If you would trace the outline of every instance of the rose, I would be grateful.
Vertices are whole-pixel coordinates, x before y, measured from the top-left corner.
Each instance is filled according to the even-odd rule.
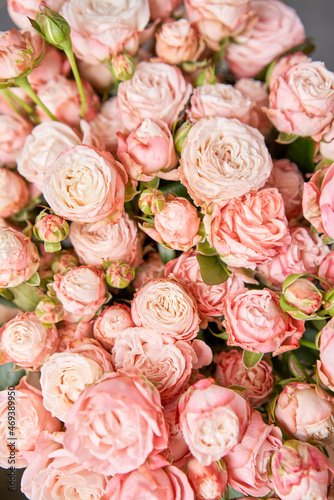
[[[196,61],[204,50],[205,45],[187,19],[180,19],[176,21],[167,20],[163,23],[161,28],[156,34],[156,55],[171,64],[177,65],[187,61]]]
[[[59,341],[56,326],[45,328],[37,317],[34,312],[26,312],[17,316],[4,324],[0,330],[0,347],[3,353],[5,362],[11,361],[18,365],[31,370],[38,370],[49,358],[56,351]]]
[[[242,123],[250,124],[250,112],[252,105],[251,100],[243,95],[240,91],[231,85],[220,83],[214,84],[204,84],[194,89],[190,102],[190,107],[187,111],[188,118],[191,122],[195,122],[204,117],[209,116],[220,116],[228,118],[238,118]]]
[[[322,287],[328,290],[334,287],[334,251],[332,251],[323,259],[318,268],[318,273],[317,273],[319,277],[327,282],[327,284],[322,281],[321,283]]]
[[[93,327],[92,323],[83,322],[75,323],[70,323],[66,321],[61,321],[57,326],[58,333],[60,340],[57,350],[57,352],[62,352],[66,350],[72,341],[77,340],[84,338],[89,338],[93,336]]]
[[[266,495],[270,492],[271,488],[268,475],[268,464],[271,454],[277,450],[282,446],[282,433],[279,427],[272,425],[266,425],[263,421],[260,413],[253,410],[251,416],[250,423],[243,438],[225,458],[228,476],[228,482],[230,486],[245,495],[253,495],[262,496]]]
[[[68,412],[85,388],[97,382],[105,373],[114,371],[110,354],[101,347],[95,340],[89,339],[85,339],[82,343],[75,341],[64,351],[53,354],[43,366],[41,370],[41,377],[40,381],[42,390],[44,407],[60,420],[65,421]]]
[[[126,129],[119,115],[117,105],[117,97],[112,97],[102,105],[96,117],[90,122],[93,132],[102,140],[105,145],[107,150],[114,154],[116,153],[118,140],[117,133],[126,134]]]
[[[132,318],[136,326],[140,326],[161,332],[168,335],[173,339],[189,341],[196,337],[199,330],[199,319],[196,301],[190,292],[185,287],[173,280],[164,278],[151,280],[136,293],[132,302],[131,309]]]
[[[15,29],[10,30],[5,32],[6,33],[0,32],[0,75],[1,73],[0,81],[3,82],[22,76],[26,76],[32,69],[35,63],[35,55],[33,47],[27,37]]]
[[[136,274],[133,283],[134,288],[137,290],[151,279],[163,277],[165,268],[160,256],[157,252],[153,251],[148,254],[148,258],[143,262],[140,265],[136,270]]]
[[[302,500],[306,498],[316,498],[320,500],[325,500],[327,497],[327,490],[333,474],[333,468],[324,454],[319,449],[312,445],[295,440],[285,441],[284,446],[273,454],[270,465],[270,477],[273,483],[276,494],[283,500],[293,499],[296,500]]]
[[[74,267],[64,275],[58,274],[54,275],[54,281],[53,286],[57,299],[61,301],[66,311],[78,317],[83,321],[89,321],[103,304],[106,300],[107,289],[105,281],[105,276],[104,272],[91,266]]]
[[[228,352],[223,351],[213,357],[216,364],[216,369],[214,377],[217,383],[223,387],[234,386],[240,386],[246,389],[242,394],[247,397],[252,406],[257,406],[262,405],[268,398],[273,389],[274,382],[271,365],[262,359],[256,366],[248,368],[245,367],[242,361],[243,353],[234,349]]]
[[[305,41],[305,35],[304,28],[300,19],[294,9],[276,0],[252,0],[251,7],[257,19],[252,27],[241,35],[235,38],[235,43],[230,43],[227,48],[226,55],[226,59],[230,67],[237,78],[255,76],[272,61],[281,54],[295,46],[301,44]]]
[[[7,115],[0,115],[0,166],[6,165],[9,166],[14,166],[17,158],[23,147],[27,136],[29,135],[33,128],[32,124],[27,120],[19,115],[13,115],[15,116]]]
[[[30,28],[31,26],[28,17],[35,19],[40,6],[42,4],[57,12],[65,0],[7,0],[7,6],[8,12],[11,18],[16,25],[23,29]]]
[[[234,36],[246,30],[252,22],[253,17],[252,6],[250,0],[222,0],[224,1],[211,0],[204,5],[200,0],[186,0],[185,5],[188,19],[202,35],[209,48],[215,51],[219,50],[222,39],[226,37]]]
[[[334,124],[332,123],[328,131],[322,138],[321,142],[319,144],[319,151],[322,157],[326,159],[331,159],[329,160],[334,161]]]
[[[69,249],[65,249],[52,255],[51,267],[51,271],[55,274],[65,274],[71,269],[78,266],[79,262],[77,257],[73,251]],[[49,267],[49,262],[47,264]],[[48,256],[51,254],[47,254]]]
[[[193,489],[198,500],[220,500],[227,486],[227,476],[226,467],[224,461],[220,460],[218,464],[214,462],[207,466],[203,466],[195,457],[187,464],[187,474],[188,480]]]
[[[137,52],[139,45],[139,38],[141,33],[145,28],[148,23],[150,14],[148,0],[118,0],[116,3],[105,0],[97,5],[93,4],[87,0],[69,0],[64,2],[60,10],[61,15],[65,17],[71,28],[71,38],[74,51],[77,57],[93,64],[109,59],[111,55],[124,51],[132,56]]]
[[[268,95],[266,83],[250,78],[241,78],[235,83],[234,88],[240,91],[243,95],[245,97],[251,100],[250,119],[248,124],[260,130],[260,131],[266,138],[270,131],[271,126],[270,122],[261,108],[268,105]]]
[[[121,164],[115,161],[111,154],[91,146],[79,145],[63,152],[54,163],[43,188],[43,194],[51,208],[56,214],[70,220],[82,223],[92,223],[113,215],[114,223],[120,218],[124,203],[125,185],[127,178],[126,174]]]
[[[101,315],[100,314],[94,323],[94,337],[103,345],[106,350],[111,351],[115,343],[115,341],[119,333],[134,326],[131,316],[131,312],[129,307],[123,304],[114,304],[105,308]]]
[[[162,452],[162,456],[177,467],[181,468],[190,460],[191,454],[185,441],[179,424],[178,407],[177,399],[176,401],[164,405],[163,412],[165,420],[169,427],[168,447]]]
[[[144,119],[148,118],[154,121],[159,120],[165,121],[169,128],[172,128],[173,123],[177,120],[179,114],[183,109],[191,93],[191,85],[186,83],[181,71],[176,67],[160,62],[142,62],[137,65],[136,71],[131,79],[121,83],[118,88],[117,99],[117,105],[120,118],[123,122],[126,129],[130,131],[137,127]]]
[[[333,360],[334,344],[334,319],[332,318],[325,326],[321,331],[319,345],[320,354],[319,357],[320,358],[317,362],[317,370],[320,378],[324,385],[334,391],[334,372],[332,358]]]
[[[289,309],[288,312],[292,317],[296,317],[300,319],[300,314],[310,316],[314,315],[321,306],[323,301],[323,297],[321,291],[310,281],[306,278],[300,278],[302,277],[296,279],[286,286],[284,284],[284,290],[282,295],[283,299],[287,305],[293,307]]]
[[[190,387],[186,393],[182,395],[179,402],[180,426],[187,444],[194,457],[203,465],[209,465],[212,461],[216,461],[228,454],[241,440],[245,433],[250,421],[250,407],[244,398],[235,391],[215,385],[213,379],[208,378],[201,380]]]
[[[9,444],[10,438],[8,432],[8,425],[12,425],[15,429],[13,434],[16,438],[15,445],[15,467],[19,468],[28,466],[26,458],[36,447],[36,442],[38,438],[43,431],[51,432],[60,431],[61,427],[61,422],[54,418],[50,414],[43,405],[42,395],[40,391],[27,383],[25,376],[15,388],[15,397],[10,391],[4,390],[0,392],[0,465],[4,468],[10,468],[11,464],[12,454],[10,454]],[[15,416],[15,421],[10,421],[9,416],[14,410]]]
[[[81,101],[77,85],[74,80],[70,80],[59,74],[47,81],[44,85],[40,85],[37,91],[37,95],[43,103],[58,120],[72,127],[78,127],[80,122]],[[86,98],[85,113],[84,117],[87,122],[91,121],[97,114],[99,106],[99,100],[97,95],[87,81],[82,80],[84,92]],[[43,121],[50,119],[41,108],[37,107],[38,114]]]
[[[263,108],[268,117],[277,129],[288,134],[295,134],[299,136],[316,136],[323,133],[324,129],[331,123],[334,109],[334,73],[326,69],[325,65],[317,60],[312,62],[302,62],[298,64],[292,64],[283,69],[281,74],[277,74],[271,86],[269,97],[269,108]]]
[[[229,119],[217,116],[212,118],[202,118],[192,127],[184,143],[181,156],[180,171],[181,181],[186,187],[189,193],[197,205],[208,205],[241,196],[252,190],[258,190],[264,185],[271,172],[272,166],[272,161],[264,142],[264,138],[259,131],[234,119]]]
[[[168,440],[167,426],[163,417],[159,393],[155,386],[148,381],[137,368],[133,367],[106,374],[98,384],[85,390],[69,411],[65,422],[66,428],[64,443],[65,448],[69,450],[77,461],[91,470],[105,474],[124,474],[133,470],[142,465],[150,455],[154,455],[166,448]],[[98,430],[95,422],[99,422]]]
[[[39,265],[39,256],[37,248],[30,238],[26,236],[21,232],[9,227],[4,227],[0,225],[0,288],[14,287],[30,279],[37,270]]]
[[[268,76],[269,80],[269,88],[271,89],[281,76],[283,75],[290,69],[298,64],[307,63],[312,62],[312,59],[301,52],[294,52],[292,53],[280,58],[273,66],[271,74]]]
[[[32,72],[28,76],[28,81],[37,92],[39,86],[43,85],[54,78],[59,74],[65,76],[67,76],[70,70],[70,66],[68,61],[65,55],[57,50],[53,47],[46,44],[45,49],[45,54],[40,65],[34,68]]]
[[[150,14],[150,18],[153,20],[167,17],[175,10],[179,7],[183,0],[149,0]]]
[[[58,243],[66,238],[69,232],[69,227],[65,219],[54,214],[53,213],[49,214],[44,210],[36,217],[34,228],[34,233],[37,238],[47,243],[52,243],[50,244]],[[54,251],[58,248],[53,247]],[[52,244],[48,249],[52,248]],[[62,248],[60,246],[59,250]]]
[[[232,293],[228,293],[223,300],[224,319],[223,324],[229,336],[227,343],[228,345],[239,346],[248,351],[252,352],[261,353],[272,352],[274,357],[279,354],[299,347],[298,342],[305,330],[304,321],[294,319],[283,311],[280,307],[279,302],[279,296],[274,292],[268,289],[258,290],[255,289],[251,290],[245,288]]]
[[[30,196],[29,190],[23,179],[15,172],[5,168],[0,168],[0,217],[7,218],[17,213],[26,205],[29,200]]]

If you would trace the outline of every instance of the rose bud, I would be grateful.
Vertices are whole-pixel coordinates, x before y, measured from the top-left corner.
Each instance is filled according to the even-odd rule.
[[[79,267],[79,261],[76,255],[70,251],[66,249],[57,254],[54,258],[51,265],[51,269],[54,274],[59,274],[64,275],[70,270],[75,267]]]
[[[334,289],[331,290],[323,295],[323,303],[324,301],[323,307],[330,316],[334,316]]]
[[[61,49],[64,43],[69,40],[70,36],[71,29],[68,23],[59,13],[55,12],[49,8],[44,5],[42,5],[39,10],[35,19],[35,22],[31,23],[36,30],[49,44]]]
[[[6,168],[0,168],[0,217],[6,218],[18,213],[28,203],[30,196],[29,189],[23,178],[14,171],[12,171]]]
[[[48,214],[44,209],[37,217],[35,222],[34,229],[34,233],[37,238],[44,241],[44,245],[45,251],[50,253],[55,252],[61,250],[61,246],[60,242],[64,240],[67,236],[69,232],[69,226],[65,219],[59,216],[52,213]]]
[[[33,47],[27,37],[26,37],[14,28],[4,33],[0,37],[0,50],[1,54],[0,59],[0,71],[1,75],[0,79],[0,83],[7,83],[11,84],[11,80],[22,76],[27,76],[32,71],[35,61],[35,56]]]
[[[325,386],[334,391],[334,365],[333,361],[334,351],[334,318],[331,319],[321,331],[319,340],[320,360],[317,360],[317,368],[318,374],[321,380]]]
[[[130,265],[123,261],[116,261],[109,264],[106,270],[106,280],[109,286],[122,289],[127,287],[134,278],[135,276],[135,269],[131,268]]]
[[[220,500],[227,486],[227,475],[225,463],[222,459],[218,462],[213,462],[209,465],[205,466],[200,463],[195,457],[187,465],[187,477],[189,482],[195,493],[196,500]]]
[[[174,141],[175,147],[180,156],[181,154],[182,148],[185,140],[192,126],[192,125],[189,121],[185,121],[177,130],[174,136]]]
[[[131,79],[136,67],[135,62],[132,57],[127,54],[119,54],[112,57],[111,62],[110,70],[114,78],[119,81],[123,81]]]
[[[288,435],[302,441],[320,440],[323,441],[330,439],[333,434],[334,406],[334,398],[329,395],[320,387],[303,383],[298,383],[292,382],[285,386],[278,399],[275,408],[275,419]]]
[[[276,494],[283,500],[304,500],[307,498],[321,500],[327,500],[327,490],[332,478],[333,472],[333,468],[325,455],[317,448],[309,444],[295,440],[285,441],[284,446],[273,454],[270,465],[270,478],[273,484]]]
[[[55,298],[47,297],[40,301],[35,310],[36,315],[44,326],[49,327],[56,323],[60,322],[64,317],[65,313],[61,302]]]
[[[202,86],[208,84],[212,85],[218,83],[218,82],[217,78],[215,74],[215,70],[213,66],[208,66],[200,72],[196,78],[195,77],[194,87],[197,87]]]
[[[165,197],[162,192],[156,189],[147,189],[142,192],[139,198],[138,203],[139,209],[147,215],[154,215],[160,212],[164,208],[165,204]]]
[[[280,303],[282,308],[291,316],[297,319],[306,319],[315,314],[317,310],[321,307],[322,301],[322,294],[320,291],[312,282],[305,278],[298,278],[291,282],[291,278],[287,277],[286,281],[291,283],[286,285],[283,282],[282,289],[282,293]]]

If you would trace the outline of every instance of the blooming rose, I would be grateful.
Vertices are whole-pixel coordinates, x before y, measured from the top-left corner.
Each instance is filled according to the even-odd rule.
[[[200,319],[198,315],[197,305],[196,301],[190,292],[185,287],[173,280],[164,278],[151,280],[136,293],[133,300],[131,308],[132,319],[136,325],[151,329],[169,335],[172,339],[189,341],[196,337],[199,330],[199,325]]]
[[[131,131],[139,125],[146,118],[153,120],[163,120],[170,129],[187,102],[191,92],[191,85],[186,83],[181,71],[175,66],[171,66],[161,62],[141,62],[137,66],[132,78],[120,84],[118,88],[117,103],[119,115],[127,130]]]
[[[148,0],[117,0],[117,2],[106,0],[93,5],[89,0],[65,0],[59,12],[70,23],[73,49],[77,57],[93,64],[109,59],[111,55],[124,51],[133,56],[138,51],[140,35],[148,23],[150,15]]]
[[[32,124],[29,121],[17,114],[15,115],[0,115],[0,166],[6,165],[10,166],[14,166],[17,158],[23,147],[27,136],[29,135],[33,128]]]
[[[58,322],[57,327],[58,333],[60,340],[57,350],[57,352],[62,352],[66,350],[72,341],[77,340],[84,338],[89,338],[93,336],[93,327],[92,323],[83,322],[75,323],[70,323],[66,321],[63,321],[59,323]]]
[[[77,222],[73,222],[70,227],[70,240],[81,262],[87,265],[93,265],[102,269],[103,260],[116,261],[124,261],[135,268],[142,261],[142,251],[141,238],[138,232],[137,224],[125,212],[117,223],[107,222],[95,229],[93,224],[81,224]]]
[[[243,438],[224,459],[226,463],[229,486],[246,495],[254,495],[263,496],[269,493],[271,489],[268,476],[268,464],[271,454],[282,446],[282,433],[279,427],[272,425],[266,425],[263,421],[260,413],[256,411],[252,411],[250,423]]]
[[[54,418],[50,414],[43,405],[42,395],[40,391],[27,383],[25,376],[15,388],[15,400],[9,397],[11,393],[4,390],[0,392],[0,464],[2,468],[10,468],[12,455],[9,454],[9,444],[10,438],[7,438],[8,434],[8,412],[14,411],[15,415],[15,422],[11,423],[15,429],[13,434],[16,438],[15,445],[15,467],[19,468],[28,466],[27,460],[23,457],[23,453],[34,451],[36,447],[36,441],[41,433],[45,431],[49,432],[60,431],[61,427],[61,422]]]
[[[182,182],[197,205],[208,205],[241,196],[252,190],[257,190],[264,185],[272,170],[272,161],[264,142],[264,138],[258,130],[242,123],[236,119],[229,119],[217,116],[210,118],[202,118],[192,127],[184,143],[182,150],[180,172]]]
[[[230,389],[224,388],[214,384],[214,379],[208,378],[195,383],[179,400],[180,425],[186,442],[195,458],[203,465],[209,465],[212,461],[216,461],[228,454],[243,437],[250,422],[250,408],[246,400],[236,392]]]
[[[113,215],[115,222],[120,218],[124,203],[125,184],[127,180],[126,174],[121,164],[115,161],[111,154],[91,146],[79,145],[65,151],[58,157],[53,166],[44,185],[43,194],[52,209],[58,215],[70,220],[82,223],[92,223]]]
[[[189,461],[192,456],[185,441],[179,424],[178,407],[178,402],[176,399],[174,402],[164,405],[163,410],[165,420],[169,427],[168,447],[161,453],[163,457],[167,459],[171,463],[180,468],[184,466]]]
[[[319,376],[324,385],[331,389],[333,392],[334,388],[334,369],[333,365],[334,341],[334,319],[332,318],[325,326],[321,331],[319,346],[320,352],[320,360],[317,360],[317,368]]]
[[[81,101],[77,85],[75,80],[70,80],[59,74],[49,80],[43,85],[39,86],[37,94],[43,103],[58,120],[72,127],[76,127],[80,124]],[[99,104],[99,100],[97,95],[87,81],[82,80],[85,95],[86,99],[85,114],[84,118],[89,122],[97,115]],[[50,119],[40,107],[37,107],[37,112],[43,121]]]
[[[40,6],[45,5],[54,11],[58,12],[64,0],[7,0],[7,6],[8,12],[11,18],[16,25],[23,29],[30,28],[31,26],[30,22],[28,17],[35,19]]]
[[[193,457],[187,465],[187,474],[188,480],[194,491],[197,500],[220,500],[227,486],[227,475],[225,463],[222,459],[218,463],[212,462],[210,465],[206,466],[201,465],[199,461]]]
[[[100,314],[94,323],[94,336],[109,352],[113,348],[116,339],[119,333],[134,326],[131,316],[131,311],[129,307],[123,304],[114,304],[105,308],[101,315]]]
[[[59,342],[57,330],[54,326],[47,328],[43,326],[37,317],[34,312],[26,312],[17,316],[4,324],[0,330],[0,348],[4,356],[5,362],[11,361],[18,365],[31,370],[37,370],[43,365],[56,350]]]
[[[262,134],[266,137],[270,130],[271,124],[267,117],[261,108],[268,105],[268,99],[267,84],[258,80],[250,78],[241,78],[235,83],[234,88],[240,91],[243,95],[245,97],[251,100],[250,118],[248,124],[255,128],[259,129]]]
[[[195,122],[204,117],[209,116],[220,116],[228,118],[238,118],[242,123],[250,124],[250,112],[252,105],[251,100],[243,95],[240,91],[231,85],[220,83],[214,84],[204,84],[194,89],[190,102],[190,107],[187,111],[187,116],[191,122]]]
[[[167,17],[175,10],[179,7],[183,0],[149,0],[150,14],[150,18],[153,20]]]
[[[0,168],[0,217],[6,218],[15,214],[21,210],[27,203],[30,197],[29,189],[23,179],[15,172],[5,168]]]
[[[230,43],[227,48],[226,55],[226,59],[230,67],[237,78],[248,77],[252,77],[256,75],[272,61],[278,56],[294,46],[301,44],[305,41],[305,33],[303,25],[295,10],[279,1],[275,0],[252,0],[251,7],[257,18],[256,23],[246,32],[234,39],[235,43]]]
[[[84,389],[100,380],[104,373],[114,371],[110,353],[106,352],[96,341],[87,339],[83,341],[72,342],[67,350],[53,354],[43,366],[41,370],[41,377],[40,381],[43,395],[43,403],[46,409],[50,411],[52,415],[64,421],[69,410],[77,400]]]
[[[70,71],[70,66],[68,61],[64,53],[60,52],[56,49],[50,45],[46,44],[45,49],[45,54],[42,60],[41,64],[33,69],[33,70],[28,76],[28,80],[36,92],[40,86],[43,85],[58,75],[67,76]]]
[[[264,189],[259,192],[249,192],[242,197],[226,201],[218,206],[212,214],[205,217],[205,223],[208,241],[217,251],[228,265],[255,269],[256,265],[271,261],[273,257],[285,251],[291,240],[285,214],[283,200],[277,189]]]
[[[304,321],[294,319],[282,310],[279,303],[279,296],[274,292],[268,289],[258,290],[255,289],[249,290],[245,288],[232,293],[228,293],[223,300],[224,319],[223,324],[229,336],[227,343],[228,345],[239,346],[248,351],[252,352],[261,353],[272,352],[274,356],[279,354],[299,347],[298,342],[305,330]]]
[[[64,445],[74,456],[77,461],[91,470],[105,474],[124,474],[133,470],[142,465],[150,455],[154,455],[166,448],[168,440],[167,425],[164,420],[159,393],[155,386],[147,380],[137,368],[131,367],[112,373],[107,373],[98,384],[85,390],[67,414]]]
[[[328,290],[332,288],[334,288],[334,251],[332,251],[323,259],[318,268],[318,273],[317,273],[319,277],[327,282],[327,284],[322,281],[321,283],[322,287]]]
[[[91,266],[75,267],[68,271],[65,275],[55,274],[53,286],[57,299],[61,301],[66,311],[76,316],[80,317],[84,321],[89,321],[103,304],[106,300],[107,289],[105,281],[105,276],[104,272]]]
[[[0,32],[0,49],[1,53],[0,60],[0,81],[3,82],[22,76],[26,76],[33,68],[35,61],[35,55],[33,47],[27,37],[15,29],[10,30],[5,32],[6,33]]]
[[[214,377],[217,383],[223,387],[234,386],[240,386],[246,389],[243,393],[248,399],[253,406],[258,406],[264,403],[268,398],[273,389],[274,382],[271,365],[262,359],[256,366],[246,369],[242,361],[243,353],[234,349],[228,352],[223,351],[213,357],[216,364],[216,369]]]
[[[30,279],[37,270],[39,265],[39,256],[37,248],[30,238],[26,236],[21,232],[9,227],[2,227],[0,223],[0,288],[14,287]]]
[[[219,50],[222,39],[226,37],[234,36],[246,30],[253,22],[252,3],[248,0],[210,0],[204,4],[201,0],[186,0],[185,4],[187,16],[191,22],[204,38],[209,48],[215,51]]]
[[[199,37],[195,29],[191,25],[187,19],[180,19],[176,21],[168,20],[163,23],[161,28],[156,34],[156,52],[157,56],[165,60],[169,63],[178,65],[186,61],[196,61],[204,50],[205,46],[203,42]]]
[[[107,150],[114,154],[116,153],[118,141],[117,133],[126,134],[126,129],[119,115],[117,105],[117,97],[112,97],[102,105],[98,114],[90,123],[93,131],[102,140],[105,145]]]
[[[164,276],[165,266],[158,252],[153,251],[148,254],[148,258],[140,264],[140,265],[136,270],[136,274],[133,283],[134,288],[137,290],[143,285],[149,281],[155,278],[159,278]]]

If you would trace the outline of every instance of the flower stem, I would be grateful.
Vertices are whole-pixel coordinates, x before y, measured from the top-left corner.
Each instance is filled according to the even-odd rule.
[[[76,62],[73,52],[72,45],[70,38],[60,45],[62,49],[65,53],[69,61],[75,80],[77,85],[81,100],[81,113],[80,115],[83,119],[85,115],[86,99],[81,79]]]
[[[306,339],[301,339],[300,341],[300,345],[306,347],[307,347],[314,350],[319,351],[318,347],[315,344],[315,343]]]
[[[7,101],[16,113],[20,114],[20,111],[15,102],[11,94],[12,94],[7,87],[3,89],[1,89],[1,91]]]
[[[27,94],[53,121],[57,121],[57,119],[48,109],[42,102],[32,88],[26,77],[19,77],[15,79],[15,83],[24,90]]]
[[[5,89],[8,93],[9,97],[17,102],[29,115],[34,114],[34,109],[22,99],[15,94],[9,89]]]

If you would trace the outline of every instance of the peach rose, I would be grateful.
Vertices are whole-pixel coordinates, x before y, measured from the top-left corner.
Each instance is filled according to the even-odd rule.
[[[226,53],[226,59],[231,69],[238,79],[244,77],[251,77],[255,76],[278,56],[294,46],[301,44],[305,41],[305,33],[303,25],[295,10],[288,6],[277,0],[252,0],[251,7],[257,19],[253,26],[247,31],[240,36],[235,37],[234,42],[228,45]]]
[[[35,63],[36,56],[34,52],[34,49],[29,39],[15,29],[4,32],[0,32],[0,82],[6,82],[21,76],[26,76],[32,69]]]
[[[54,11],[58,12],[62,4],[66,0],[7,0],[7,6],[8,12],[11,18],[16,25],[22,29],[26,29],[31,27],[28,17],[35,19],[40,6],[45,5]]]
[[[0,464],[2,468],[10,468],[12,463],[17,468],[27,467],[28,463],[26,459],[23,455],[27,456],[36,449],[36,442],[43,431],[52,432],[61,431],[61,422],[52,416],[44,407],[41,391],[28,384],[25,377],[23,377],[13,391],[7,390],[0,391]],[[15,459],[13,453],[10,454],[10,435],[14,436],[15,442]],[[8,426],[14,426],[13,434],[8,433]]]
[[[183,145],[181,156],[180,171],[181,181],[186,187],[190,195],[197,205],[209,205],[240,196],[252,190],[258,190],[264,185],[272,170],[272,161],[264,142],[264,138],[258,130],[242,123],[236,119],[229,119],[217,116],[210,118],[202,118],[192,127]]]
[[[37,270],[39,265],[39,256],[37,248],[30,238],[26,236],[21,232],[9,227],[4,227],[0,225],[0,288],[14,287],[30,279]]]
[[[100,314],[94,323],[94,337],[103,345],[106,350],[111,351],[120,332],[135,326],[131,317],[131,311],[129,307],[123,304],[114,304],[105,308],[101,315]]]
[[[185,441],[179,423],[178,404],[177,400],[163,406],[163,412],[165,420],[169,427],[168,447],[161,452],[162,456],[177,467],[181,468],[188,463],[192,456]]]
[[[141,238],[138,232],[137,224],[125,212],[117,223],[108,222],[95,229],[93,224],[81,224],[77,222],[73,222],[70,227],[70,240],[81,262],[87,265],[91,265],[102,268],[103,260],[114,261],[124,261],[134,268],[137,267],[142,260],[142,251]]]
[[[194,457],[203,465],[209,465],[213,461],[217,461],[226,455],[242,440],[250,421],[250,408],[246,400],[235,391],[215,385],[213,378],[200,380],[190,387],[186,393],[182,395],[179,401],[180,426],[187,444]]]
[[[196,61],[204,50],[205,45],[187,19],[180,19],[176,21],[172,20],[166,20],[156,34],[156,46],[155,48],[157,56],[163,59],[168,63],[177,65],[183,62]]]
[[[28,187],[22,178],[14,171],[4,168],[0,168],[0,217],[6,218],[15,214],[21,210],[29,202],[30,194]]]
[[[57,417],[60,421],[65,421],[68,412],[85,388],[99,381],[105,373],[114,371],[112,362],[111,355],[100,346],[99,343],[92,339],[85,339],[85,341],[75,341],[71,343],[67,350],[53,354],[43,366],[41,370],[41,377],[40,381],[42,390],[43,400],[44,407],[50,411],[53,416]]]
[[[168,335],[175,340],[182,340],[189,341],[196,337],[199,330],[199,325],[200,319],[198,315],[197,303],[192,294],[185,287],[173,280],[165,278],[151,280],[136,293],[132,302],[131,310],[132,318],[136,326],[141,326],[145,328],[149,328]]]
[[[167,447],[168,435],[167,425],[164,420],[159,393],[155,386],[147,380],[137,368],[133,367],[106,374],[99,383],[85,390],[68,413],[66,421],[66,431],[64,441],[65,448],[72,453],[75,459],[91,470],[105,474],[124,474],[133,470],[142,465],[150,455],[155,455]]]
[[[182,2],[182,0],[149,0],[150,14],[150,18],[153,20],[165,18],[171,15],[174,10],[178,9]]]
[[[328,283],[321,282],[321,285],[324,289],[329,290],[334,287],[334,251],[332,251],[323,259],[318,268],[318,270],[317,275],[322,279],[326,281]]]
[[[56,214],[73,221],[83,223],[91,223],[113,216],[113,221],[117,222],[123,209],[125,189],[124,185],[127,181],[127,176],[122,165],[113,158],[111,154],[91,146],[80,145],[68,149],[61,154],[54,163],[44,184],[43,195],[52,209]]]
[[[157,252],[153,251],[148,254],[148,258],[140,264],[140,266],[136,269],[136,273],[134,281],[132,283],[135,289],[138,290],[141,286],[145,284],[149,281],[156,278],[160,278],[164,276],[165,267],[160,256]]]
[[[246,369],[242,361],[243,353],[235,349],[228,352],[223,351],[213,357],[216,364],[216,369],[214,377],[217,383],[223,387],[234,386],[240,386],[246,389],[243,393],[248,399],[252,406],[260,406],[267,400],[273,389],[274,381],[272,371],[272,366],[262,359],[256,366]]]
[[[65,310],[84,321],[89,321],[103,304],[106,300],[107,294],[107,287],[105,281],[105,276],[104,272],[91,266],[75,267],[68,271],[65,275],[55,274],[53,286],[57,299],[61,301]]]
[[[334,320],[332,317],[321,331],[319,345],[320,353],[319,357],[321,358],[317,362],[317,370],[320,378],[324,385],[333,391],[334,391],[334,368],[333,364],[334,342]]]
[[[4,165],[11,166],[15,166],[17,158],[22,150],[27,136],[31,133],[33,126],[29,121],[19,115],[15,114],[16,115],[0,115],[0,167]]]
[[[59,323],[58,322],[57,327],[58,333],[60,340],[57,350],[57,352],[62,352],[66,350],[71,342],[84,338],[88,338],[93,337],[93,327],[92,323],[83,322],[75,323],[70,323],[66,321],[63,321]]]
[[[4,357],[4,362],[12,361],[19,366],[32,370],[38,370],[49,358],[56,350],[59,342],[57,330],[54,326],[46,328],[41,323],[34,312],[26,312],[17,316],[4,324],[0,330],[0,348]]]
[[[177,67],[166,64],[162,62],[140,62],[137,67],[131,79],[121,83],[118,88],[117,103],[120,118],[123,122],[126,129],[130,131],[137,127],[144,119],[148,118],[154,121],[161,120],[165,122],[171,128],[190,97],[191,91],[191,85],[186,83],[181,71]]]
[[[267,84],[258,80],[250,78],[241,78],[235,83],[234,88],[240,91],[244,97],[251,100],[250,118],[248,124],[255,128],[259,129],[266,138],[269,133],[271,128],[271,124],[267,117],[261,108],[268,105],[269,100],[268,93]]]
[[[112,97],[102,105],[96,117],[90,123],[93,131],[104,143],[107,150],[114,154],[116,153],[118,141],[117,133],[126,134],[126,129],[119,115],[117,104],[117,97]]]
[[[69,22],[71,29],[71,38],[74,51],[77,57],[93,64],[107,60],[112,56],[123,51],[129,54],[133,55],[138,51],[140,35],[148,23],[150,15],[148,0],[118,0],[116,4],[106,0],[97,4],[93,4],[88,0],[65,0],[59,12]]]
[[[304,321],[295,319],[285,313],[281,308],[279,302],[279,296],[274,292],[268,289],[258,290],[255,289],[249,290],[245,288],[232,293],[228,293],[223,300],[224,319],[223,324],[229,336],[227,343],[228,345],[239,346],[248,351],[258,353],[263,353],[272,352],[274,356],[299,347],[298,342],[305,330]]]
[[[189,482],[195,492],[196,500],[220,500],[227,486],[227,475],[225,463],[222,459],[218,463],[214,462],[207,466],[201,465],[199,461],[194,457],[187,465],[187,469],[186,471]]]

